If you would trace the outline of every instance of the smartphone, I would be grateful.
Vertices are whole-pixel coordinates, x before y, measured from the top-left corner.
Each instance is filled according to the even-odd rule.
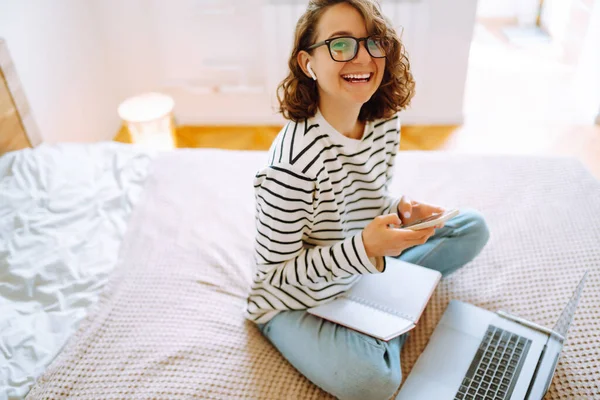
[[[438,225],[458,215],[460,211],[457,209],[451,209],[441,213],[434,214],[429,217],[419,220],[413,222],[407,225],[400,226],[401,229],[405,229],[418,230]]]

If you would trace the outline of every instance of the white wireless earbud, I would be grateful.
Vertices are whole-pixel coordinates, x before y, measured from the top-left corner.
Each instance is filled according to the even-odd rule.
[[[310,62],[307,63],[307,68],[309,73],[313,79],[314,81],[315,79],[316,82],[317,78],[315,74],[310,65]]]

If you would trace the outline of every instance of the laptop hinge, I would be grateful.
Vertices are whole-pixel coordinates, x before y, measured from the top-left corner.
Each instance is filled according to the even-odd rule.
[[[522,318],[508,313],[502,310],[495,312],[499,315],[512,321],[527,327],[537,331],[545,333],[556,338],[561,342],[564,342],[565,338],[560,334],[550,329],[530,321],[528,321]]]

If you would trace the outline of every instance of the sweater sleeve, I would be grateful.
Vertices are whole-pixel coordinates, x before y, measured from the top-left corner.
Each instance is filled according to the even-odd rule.
[[[314,212],[313,203],[316,190],[316,180],[305,175],[288,164],[277,164],[262,170],[256,176],[254,182],[256,205],[256,223],[257,233],[255,247],[258,281],[268,281],[273,287],[280,287],[284,284],[302,286],[332,281],[338,278],[361,274],[379,273],[385,269],[385,261],[380,272],[367,256],[362,239],[362,232],[329,246],[321,246],[309,247],[304,245],[303,236],[311,232]]]

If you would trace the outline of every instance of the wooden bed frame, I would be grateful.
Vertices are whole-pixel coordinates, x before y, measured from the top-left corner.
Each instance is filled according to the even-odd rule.
[[[29,105],[13,64],[5,41],[0,37],[0,155],[8,152],[38,145],[42,142],[38,127],[33,118]]]

